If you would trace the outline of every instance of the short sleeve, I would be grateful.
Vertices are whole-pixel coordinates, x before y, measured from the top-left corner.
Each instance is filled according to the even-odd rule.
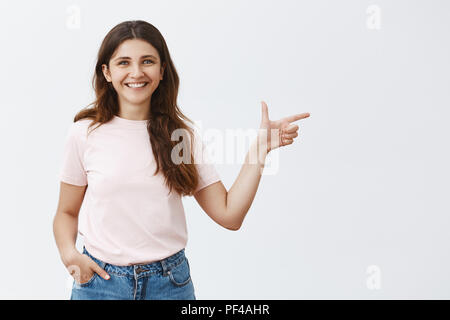
[[[62,163],[61,166],[59,176],[60,181],[70,184],[81,186],[87,185],[87,176],[83,161],[84,147],[83,128],[80,123],[74,122],[69,129],[66,138],[63,151]]]
[[[221,180],[220,176],[217,171],[214,164],[209,156],[207,148],[198,132],[194,130],[194,162],[196,166],[199,175],[199,179],[197,187],[194,191],[195,193],[211,184]]]

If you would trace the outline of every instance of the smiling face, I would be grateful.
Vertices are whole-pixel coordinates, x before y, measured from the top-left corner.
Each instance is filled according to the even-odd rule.
[[[109,62],[109,66],[102,64],[102,71],[107,81],[111,82],[118,95],[121,112],[140,116],[148,113],[150,106],[151,95],[157,88],[160,82],[163,78],[164,69],[161,65],[160,57],[157,50],[150,44],[144,40],[136,39],[131,39],[123,42],[116,50]]]

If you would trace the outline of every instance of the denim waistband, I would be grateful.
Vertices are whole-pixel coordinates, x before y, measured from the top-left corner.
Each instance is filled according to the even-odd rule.
[[[182,263],[185,258],[185,250],[184,248],[172,255],[162,260],[146,264],[135,264],[128,266],[120,266],[107,263],[96,258],[90,254],[83,245],[83,252],[96,262],[100,267],[108,272],[112,272],[120,275],[131,276],[135,276],[140,274],[144,275],[150,273],[162,273],[163,275],[167,275],[167,272],[181,263]]]

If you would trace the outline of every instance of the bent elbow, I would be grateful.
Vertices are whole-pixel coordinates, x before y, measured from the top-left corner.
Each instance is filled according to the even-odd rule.
[[[232,225],[233,226],[226,226],[225,228],[232,231],[238,231],[240,229],[241,225],[236,226]]]

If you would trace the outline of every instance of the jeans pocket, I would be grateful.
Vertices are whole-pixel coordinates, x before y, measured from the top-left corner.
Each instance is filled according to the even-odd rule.
[[[94,271],[92,276],[87,282],[83,283],[78,283],[74,280],[75,285],[78,287],[86,287],[90,285],[94,280],[98,274],[95,272]]]
[[[170,281],[176,286],[179,287],[187,285],[191,280],[190,269],[189,264],[187,258],[184,258],[182,262],[169,270],[168,273]]]
[[[84,246],[83,247],[83,252],[82,254],[86,255],[90,258],[99,266],[100,266],[104,271],[107,265],[108,264],[96,258],[90,254]],[[86,287],[90,286],[91,284],[99,275],[94,271],[92,276],[87,282],[83,283],[77,283],[74,279],[74,286],[79,288]]]

